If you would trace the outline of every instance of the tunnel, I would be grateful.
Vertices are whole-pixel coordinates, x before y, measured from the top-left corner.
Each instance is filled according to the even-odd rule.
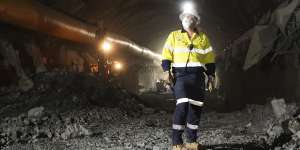
[[[300,91],[300,0],[229,0],[225,1],[215,0],[100,0],[0,0],[0,149],[11,150],[33,149],[44,150],[92,150],[96,149],[111,150],[141,150],[232,149],[261,150],[269,149],[282,150],[295,150],[300,148],[300,111],[299,107]],[[186,47],[177,48],[170,46],[177,42],[179,47],[185,44],[184,39],[192,42]],[[176,144],[177,133],[183,134],[183,143]],[[183,24],[190,14],[192,23],[188,28]],[[179,117],[184,117],[184,124],[176,123]],[[197,49],[198,35],[200,48],[205,44],[209,47]],[[184,66],[176,67],[178,58]],[[197,144],[197,148],[189,148],[189,145]],[[195,138],[191,141],[191,134],[195,134]],[[196,67],[190,64],[202,64]],[[193,5],[187,8],[185,4]],[[189,15],[183,15],[186,11]]]

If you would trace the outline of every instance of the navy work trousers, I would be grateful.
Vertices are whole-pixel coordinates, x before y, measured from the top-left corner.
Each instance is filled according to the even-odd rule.
[[[187,139],[189,143],[196,142],[197,138],[197,133],[199,126],[200,119],[202,110],[202,107],[204,103],[205,83],[205,77],[203,72],[192,72],[190,73],[175,73],[176,78],[176,82],[174,88],[174,93],[177,101],[175,111],[173,115],[172,135],[172,139],[173,145],[183,144],[182,135],[186,127]]]

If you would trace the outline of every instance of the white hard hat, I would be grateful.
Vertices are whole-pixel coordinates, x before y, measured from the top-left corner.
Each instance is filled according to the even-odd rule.
[[[179,16],[180,20],[183,20],[184,16],[187,15],[191,15],[195,16],[198,20],[199,22],[200,18],[200,17],[196,9],[187,9],[183,11]]]

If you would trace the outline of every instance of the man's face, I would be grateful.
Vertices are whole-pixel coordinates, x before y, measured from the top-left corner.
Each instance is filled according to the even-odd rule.
[[[184,16],[182,20],[182,23],[184,28],[188,28],[192,29],[192,28],[196,27],[197,23],[197,21],[198,21],[196,17],[192,15],[187,14],[185,15]]]
[[[196,23],[197,22],[197,18],[196,17],[192,15],[186,14],[183,19],[186,19],[191,20]]]

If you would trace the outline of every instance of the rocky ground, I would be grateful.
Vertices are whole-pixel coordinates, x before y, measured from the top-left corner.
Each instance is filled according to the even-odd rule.
[[[0,130],[0,143],[1,149],[12,150],[66,150],[103,150],[143,149],[156,150],[170,149],[171,122],[172,114],[157,108],[149,108],[140,102],[138,97],[129,93],[125,90],[101,81],[91,76],[78,74],[55,72],[49,72],[34,76],[33,80],[35,84],[33,89],[28,92],[21,92],[16,88],[2,88],[0,96],[1,102],[0,117],[1,115]],[[282,98],[278,100],[273,100],[269,105],[249,105],[244,109],[239,111],[228,113],[219,113],[209,110],[205,110],[202,116],[201,129],[199,133],[198,141],[204,145],[208,149],[247,149],[251,150],[262,149],[295,149],[299,148],[300,136],[300,127],[297,104],[286,104]]]

